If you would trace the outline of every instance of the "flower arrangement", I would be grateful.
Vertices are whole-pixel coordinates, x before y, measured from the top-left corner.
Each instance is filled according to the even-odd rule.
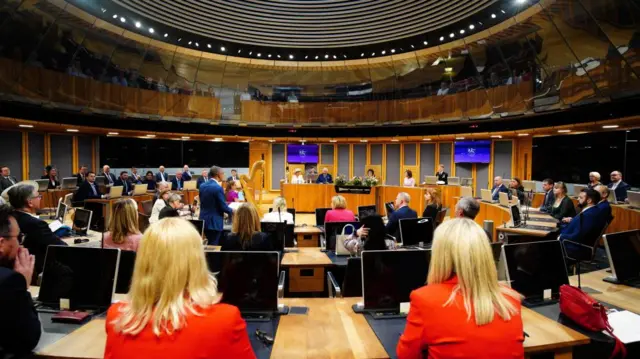
[[[373,187],[378,185],[378,180],[374,177],[364,177],[364,178],[357,176],[353,177],[351,180],[347,180],[347,177],[344,175],[338,175],[333,182],[337,186],[358,186]]]
[[[339,175],[335,177],[334,184],[337,186],[343,186],[348,185],[348,182],[345,175]]]
[[[364,186],[373,187],[377,186],[378,184],[378,179],[375,177],[365,177],[363,183]]]

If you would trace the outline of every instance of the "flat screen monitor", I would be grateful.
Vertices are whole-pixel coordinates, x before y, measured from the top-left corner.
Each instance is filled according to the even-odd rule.
[[[325,219],[326,215],[327,212],[333,208],[316,208],[315,212],[316,224],[318,226],[324,226]]]
[[[101,232],[104,232],[105,226],[104,215],[104,211],[106,211],[106,205],[102,203],[90,202],[85,201],[84,206],[84,210],[90,210],[92,213],[90,229]]]
[[[375,251],[363,251],[361,256],[363,283],[364,309],[368,311],[382,312],[387,311],[398,311],[401,303],[410,301],[410,292],[425,285],[427,278],[431,256],[431,250],[405,250],[399,251],[377,250]]]
[[[399,224],[400,239],[404,247],[405,246],[411,246],[418,245],[421,241],[425,246],[433,242],[433,233],[434,229],[433,220],[430,218],[412,218],[410,219],[400,219]]]
[[[80,208],[76,208],[75,210],[73,224],[73,229],[77,234],[82,235],[86,235],[90,226],[91,222],[92,215],[92,211]]]
[[[319,159],[319,145],[305,145],[287,144],[287,163],[298,163],[302,164],[307,163],[318,163]]]
[[[112,249],[60,246],[49,246],[47,250],[38,300],[48,306],[55,308],[59,308],[61,298],[69,299],[70,309],[105,309],[110,306],[115,288],[121,251],[117,249]]]
[[[360,221],[369,216],[377,214],[377,207],[374,205],[370,205],[368,206],[359,206],[358,209],[358,216]]]
[[[210,272],[217,273],[218,283],[218,289],[222,294],[222,302],[237,306],[242,313],[261,312],[277,312],[277,292],[279,272],[279,252],[261,252],[243,251],[239,252],[229,251],[213,251],[205,253]]]
[[[512,205],[510,208],[511,215],[514,228],[515,227],[519,227],[522,223],[520,212],[520,210],[517,205]]]
[[[261,222],[261,232],[268,234],[273,245],[274,250],[280,251],[280,252],[284,251],[285,247],[295,247],[294,234],[295,228],[294,224],[274,222]]]
[[[60,199],[56,210],[55,219],[61,221],[59,222],[64,222],[64,219],[66,215],[67,211],[67,205]]]
[[[121,253],[116,283],[116,287],[115,292],[119,294],[125,294],[129,291],[135,265],[136,255],[135,251],[122,250]]]
[[[605,246],[608,258],[612,269],[612,273],[618,281],[622,282],[639,278],[640,276],[640,230],[628,231],[604,235]]]
[[[490,163],[491,153],[491,141],[464,141],[460,142],[455,142],[454,149],[454,163]]]
[[[204,237],[204,220],[199,220],[192,219],[188,220],[196,229],[201,235],[201,237]]]
[[[503,245],[504,256],[507,269],[507,276],[512,288],[524,296],[527,300],[541,300],[545,290],[550,289],[552,293],[552,298],[557,299],[559,295],[559,289],[561,285],[569,283],[564,257],[560,241],[554,240],[552,241],[543,241]]]
[[[329,251],[336,251],[336,236],[342,234],[343,229],[346,225],[350,224],[354,226],[355,230],[359,229],[363,224],[360,222],[355,221],[353,222],[326,222],[324,227],[325,231],[326,249]],[[351,230],[347,230],[346,234],[351,234]]]

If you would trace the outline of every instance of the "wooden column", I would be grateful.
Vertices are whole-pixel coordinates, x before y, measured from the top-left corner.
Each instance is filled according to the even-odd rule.
[[[22,132],[21,153],[22,151],[22,179],[24,180],[28,180],[29,178],[29,155],[28,136],[28,132],[24,131],[26,132]]]
[[[72,169],[73,167],[72,173],[76,171],[79,167],[79,159],[78,140],[78,136],[73,136],[72,139]]]
[[[513,173],[522,180],[531,180],[532,172],[532,137],[521,137],[514,141],[513,156],[515,160],[515,164],[514,169],[512,172]]]

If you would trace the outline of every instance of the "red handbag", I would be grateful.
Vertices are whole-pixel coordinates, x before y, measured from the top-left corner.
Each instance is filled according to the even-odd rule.
[[[562,285],[560,288],[560,297],[559,301],[561,313],[566,316],[582,327],[592,331],[604,331],[614,338],[615,342],[614,350],[609,359],[611,359],[620,354],[622,358],[626,357],[626,349],[623,343],[613,334],[613,330],[609,323],[605,307],[580,289],[576,287],[568,285]]]

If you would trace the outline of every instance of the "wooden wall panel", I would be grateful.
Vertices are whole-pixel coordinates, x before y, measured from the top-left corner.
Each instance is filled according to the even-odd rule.
[[[515,146],[514,157],[515,163],[514,172],[515,176],[523,180],[531,180],[532,172],[532,138],[528,136],[526,137],[521,137],[514,141],[514,148]]]

